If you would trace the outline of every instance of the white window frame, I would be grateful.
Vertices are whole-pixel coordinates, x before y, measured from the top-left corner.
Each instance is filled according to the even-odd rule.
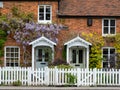
[[[102,21],[102,36],[108,36],[108,35],[112,36],[116,35],[116,19],[114,18],[103,18]],[[110,20],[115,20],[115,34],[110,34],[110,26],[111,28],[110,24]],[[109,31],[108,29],[108,34],[104,34],[104,20],[108,20],[109,21],[108,24],[109,25],[108,27]]]
[[[115,49],[115,53],[116,51],[117,50],[113,47],[103,47],[102,50],[102,57],[103,59],[103,49],[108,49],[108,55],[110,58],[110,49]],[[102,69],[103,67],[103,63],[104,61],[102,60]],[[116,56],[115,58],[115,66],[116,64]]]
[[[0,8],[3,8],[3,1],[0,1]]]
[[[44,23],[42,24],[52,23],[52,6],[50,5],[38,5],[38,23]],[[44,6],[44,12],[45,10],[44,15],[44,20],[39,20],[39,14],[40,14],[39,10],[40,6]],[[50,20],[45,20],[46,15],[45,17],[46,13],[46,7],[49,6],[50,6],[50,12],[51,10],[50,15]]]
[[[15,67],[19,67],[20,65],[20,47],[16,46],[5,46],[4,51],[4,58],[5,62],[4,60],[4,66],[7,67],[13,67],[11,66],[6,66],[6,57],[7,59],[6,54],[6,48],[18,48],[18,66]]]

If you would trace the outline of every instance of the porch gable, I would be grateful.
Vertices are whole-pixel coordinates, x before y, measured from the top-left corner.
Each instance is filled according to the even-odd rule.
[[[54,47],[52,46],[56,45],[56,43],[48,39],[44,36],[41,36],[41,37],[29,43],[29,45],[33,45],[34,47],[39,45],[40,46],[45,46]]]
[[[85,47],[86,46],[93,45],[89,42],[88,42],[80,37],[78,35],[77,37],[65,43],[64,45],[67,45],[69,47],[82,45]]]

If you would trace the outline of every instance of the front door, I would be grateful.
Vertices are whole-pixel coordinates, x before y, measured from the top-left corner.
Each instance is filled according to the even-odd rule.
[[[42,47],[43,48],[37,48],[36,51],[36,68],[44,67],[48,65],[49,58],[49,54],[50,54],[46,48]]]
[[[81,49],[72,49],[72,64],[75,66],[83,68],[84,64],[83,66],[83,50]]]

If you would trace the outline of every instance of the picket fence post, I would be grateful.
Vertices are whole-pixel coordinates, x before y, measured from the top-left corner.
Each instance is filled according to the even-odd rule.
[[[59,79],[58,74],[58,69],[59,68],[55,67],[55,80],[54,78],[55,82],[55,83],[53,84],[58,85],[58,77]]]
[[[50,77],[49,72],[49,68],[47,67],[45,67],[45,73],[44,71],[45,79],[45,84],[48,85],[49,85],[49,75]]]
[[[93,84],[96,85],[96,81],[97,77],[96,79],[97,74],[96,76],[97,72],[97,69],[95,67],[93,70]]]
[[[0,85],[1,83],[1,71],[2,71],[0,66]]]
[[[80,77],[81,73],[81,72],[80,68],[77,68],[77,87],[81,86],[80,85],[80,81],[81,83],[80,79],[81,75]]]
[[[28,74],[27,79],[28,77],[28,86],[31,85],[31,73],[32,69],[29,67],[28,69],[27,67]]]

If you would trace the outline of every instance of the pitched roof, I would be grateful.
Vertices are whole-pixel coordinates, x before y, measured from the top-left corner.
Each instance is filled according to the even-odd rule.
[[[88,42],[80,37],[78,36],[75,38],[74,38],[71,40],[65,43],[64,45],[70,45],[68,44],[79,45],[83,45],[81,44],[82,42],[84,46],[85,45],[90,46],[88,45],[93,45],[89,42]],[[76,42],[77,42],[77,43],[76,44]]]
[[[69,16],[120,16],[120,0],[61,0],[60,4],[60,8],[59,15],[63,15],[64,17],[64,15]]]
[[[57,44],[52,41],[48,39],[44,36],[41,36],[41,37],[29,43],[29,45],[33,45],[38,44],[40,46],[52,46]]]

